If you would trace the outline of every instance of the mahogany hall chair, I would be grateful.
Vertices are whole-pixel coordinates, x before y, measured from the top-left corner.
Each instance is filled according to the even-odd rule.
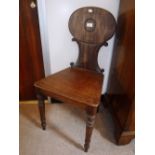
[[[99,49],[103,46],[108,46],[107,42],[113,35],[115,31],[116,23],[113,15],[109,12],[101,8],[93,7],[85,7],[77,10],[72,14],[69,20],[69,29],[73,37],[72,41],[76,41],[79,47],[79,55],[76,63],[71,63],[70,67],[49,76],[39,81],[35,82],[34,87],[35,85],[38,101],[42,128],[44,131],[46,127],[45,114],[45,106],[44,101],[46,96],[52,97],[64,102],[76,105],[76,106],[85,110],[86,112],[86,132],[84,148],[85,152],[87,152],[89,147],[91,137],[96,114],[100,101],[103,80],[104,76],[103,75],[103,69],[99,69],[98,60],[97,62]]]

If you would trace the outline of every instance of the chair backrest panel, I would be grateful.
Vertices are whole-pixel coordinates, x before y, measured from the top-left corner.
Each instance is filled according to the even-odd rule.
[[[97,59],[98,55],[98,52],[101,46],[106,44],[106,40],[107,42],[113,35],[115,31],[116,23],[115,19],[111,13],[101,8],[93,7],[85,7],[77,10],[72,14],[69,20],[69,29],[74,38],[73,40],[77,41],[80,50],[78,59],[75,65],[76,66],[85,68],[99,72],[101,72],[101,70],[98,65]]]

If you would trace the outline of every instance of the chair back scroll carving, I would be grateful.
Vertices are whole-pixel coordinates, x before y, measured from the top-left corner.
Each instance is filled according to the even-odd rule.
[[[69,20],[69,29],[73,37],[72,41],[76,41],[79,47],[79,55],[76,63],[71,63],[71,67],[75,67],[74,66],[91,70],[101,73],[103,72],[103,69],[100,69],[98,63],[97,58],[98,60],[98,54],[99,50],[102,46],[106,46],[108,45],[107,41],[112,37],[115,31],[116,23],[115,19],[111,13],[101,8],[95,7],[85,7],[77,10],[72,14]]]

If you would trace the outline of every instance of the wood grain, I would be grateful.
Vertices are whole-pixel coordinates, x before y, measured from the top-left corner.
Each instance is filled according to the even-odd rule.
[[[134,101],[135,97],[135,15],[134,0],[129,1],[127,0],[121,0],[120,6],[120,10],[118,18],[118,22],[117,27],[115,44],[110,72],[108,87],[108,95],[111,99],[110,98],[111,102],[110,101],[109,105],[112,110],[112,114],[114,119],[115,125],[115,133],[116,139],[118,144],[126,144],[130,142],[133,137],[134,139],[135,121],[135,113],[134,109],[135,103]],[[125,132],[129,132],[133,134],[124,136]]]
[[[70,31],[73,36],[73,41],[76,41],[79,47],[79,55],[77,60],[75,64],[71,65],[74,66],[88,69],[101,73],[105,70],[104,69],[100,69],[98,63],[98,54],[100,49],[103,45],[107,47],[107,40],[109,40],[113,35],[115,31],[116,23],[115,19],[111,13],[103,9],[95,7],[84,7],[86,8],[81,8],[75,11],[71,16],[69,20],[69,27]],[[87,24],[91,26],[87,28]]]
[[[87,116],[86,123],[86,133],[85,140],[84,151],[87,152],[90,144],[93,128],[95,121],[95,117],[97,109],[100,103],[100,99],[101,95],[103,80],[104,77],[101,70],[98,65],[97,59],[99,50],[102,45],[107,45],[106,41],[111,38],[114,32],[116,24],[113,16],[108,12],[106,10],[94,7],[84,7],[86,8],[81,8],[75,11],[71,16],[69,22],[69,28],[74,38],[73,41],[77,42],[79,46],[79,56],[76,63],[71,63],[71,67],[65,69],[47,77],[36,82],[34,85],[38,94],[42,94],[48,96],[53,97],[61,101],[76,105],[79,108],[83,108],[86,112]],[[42,118],[46,118],[45,117],[42,111],[43,111],[44,107],[40,108],[42,126],[44,130],[44,125],[45,120]],[[39,105],[43,103],[39,97]]]
[[[84,7],[86,8],[81,8],[75,11],[71,16],[69,20],[69,28],[71,33],[75,38],[81,42],[89,43],[94,44],[102,44],[102,43],[107,41],[108,40],[112,37],[114,32],[115,32],[116,22],[112,14],[106,10],[96,7]],[[96,24],[95,29],[92,31],[88,31],[84,28],[87,20],[90,19],[94,20]],[[89,13],[90,8],[93,12]]]
[[[84,104],[90,106],[96,107],[99,105],[100,101],[101,90],[102,90],[103,75],[98,73],[93,72],[88,70],[77,68],[67,68],[44,79],[40,80],[34,84],[37,89],[37,91],[39,91],[44,94],[48,96],[50,96],[63,101],[64,102],[75,104]]]
[[[40,38],[39,25],[38,20],[37,7],[33,9],[30,6],[31,1],[29,0],[20,0],[19,3],[19,80],[20,100],[31,100],[36,99],[35,90],[33,86],[33,84],[35,81],[40,79],[44,77],[44,71],[42,55],[41,43]]]

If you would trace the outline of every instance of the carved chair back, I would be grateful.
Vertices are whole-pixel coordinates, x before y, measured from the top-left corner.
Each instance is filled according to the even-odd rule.
[[[74,66],[83,68],[95,71],[101,73],[105,70],[99,68],[98,61],[97,62],[99,49],[103,46],[107,46],[108,45],[107,41],[112,37],[115,31],[116,23],[115,19],[111,13],[101,8],[93,7],[85,7],[77,10],[72,14],[69,20],[69,29],[73,37],[72,41],[76,41],[79,47],[79,55],[76,63],[71,63],[71,67],[75,67]]]

